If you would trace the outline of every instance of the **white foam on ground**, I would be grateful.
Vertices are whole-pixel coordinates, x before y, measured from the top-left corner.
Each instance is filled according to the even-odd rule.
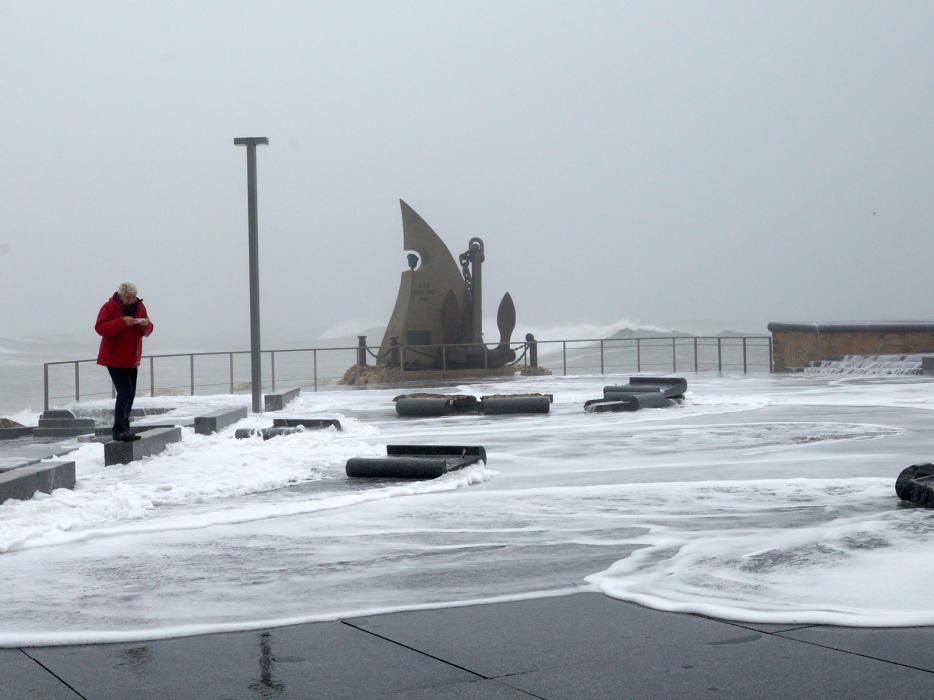
[[[929,430],[934,384],[924,378],[862,381],[806,377],[724,377],[688,375],[688,395],[682,406],[631,413],[586,414],[582,402],[627,377],[544,377],[439,388],[450,393],[553,392],[550,415],[400,419],[390,401],[403,390],[305,392],[282,413],[249,417],[213,436],[200,436],[184,428],[182,443],[131,465],[103,467],[103,446],[89,442],[76,451],[77,489],[0,505],[0,604],[5,614],[0,646],[146,639],[409,609],[539,596],[594,587],[612,596],[667,610],[684,610],[748,621],[868,625],[934,624],[934,606],[926,596],[934,566],[934,523],[928,510],[902,505],[894,493],[894,480],[903,467],[934,455],[934,433]],[[387,444],[485,445],[490,462],[425,482],[349,480],[343,468],[348,457],[383,455]],[[339,418],[346,429],[307,431],[267,441],[233,439],[235,428],[267,426],[278,415]],[[154,398],[148,403],[175,407],[172,416],[193,416],[237,401],[223,396]]]

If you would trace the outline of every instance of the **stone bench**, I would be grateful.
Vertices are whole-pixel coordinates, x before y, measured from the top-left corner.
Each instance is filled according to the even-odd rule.
[[[275,411],[282,410],[288,403],[297,398],[301,390],[299,386],[285,391],[266,394],[264,396],[264,411]]]
[[[209,435],[215,433],[228,426],[246,417],[248,412],[247,407],[233,407],[219,410],[203,416],[196,416],[194,419],[194,427],[195,433],[203,435]]]
[[[105,459],[105,467],[117,464],[126,464],[163,451],[168,444],[181,441],[181,427],[176,427],[146,430],[139,433],[140,439],[135,441],[111,441],[104,443]]]
[[[74,461],[58,461],[33,464],[10,470],[0,474],[0,503],[10,498],[22,500],[31,499],[37,491],[50,494],[54,489],[61,488],[73,489],[76,482]]]

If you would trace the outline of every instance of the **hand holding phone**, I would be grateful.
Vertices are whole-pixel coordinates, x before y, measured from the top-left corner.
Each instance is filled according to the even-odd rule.
[[[149,323],[149,319],[147,318],[137,318],[133,321],[137,324],[147,324]]]

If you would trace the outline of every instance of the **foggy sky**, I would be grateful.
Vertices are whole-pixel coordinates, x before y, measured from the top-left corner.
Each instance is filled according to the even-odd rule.
[[[927,2],[297,2],[0,2],[0,132],[4,137],[0,189],[0,337],[90,334],[97,310],[123,279],[136,282],[157,327],[146,349],[249,347],[249,325],[245,149],[232,145],[236,136],[268,136],[270,145],[258,149],[261,304],[264,345],[305,341],[342,322],[351,333],[388,322],[405,262],[398,199],[405,199],[458,255],[473,235],[485,239],[484,296],[486,318],[507,289],[515,300],[521,330],[624,319],[662,326],[709,319],[738,320],[764,331],[766,321],[932,319],[934,191],[934,4]]]

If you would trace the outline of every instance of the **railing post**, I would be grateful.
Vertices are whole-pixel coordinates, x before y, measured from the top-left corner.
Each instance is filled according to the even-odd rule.
[[[604,340],[600,338],[600,373],[601,375],[605,374],[604,367]]]
[[[532,333],[526,333],[525,339],[528,344],[528,363],[531,368],[538,368],[537,343]]]
[[[772,337],[769,337],[768,340],[769,362],[769,369],[770,373],[774,373],[774,369],[773,348]]]
[[[442,352],[442,379],[444,380],[446,377],[446,345],[442,344],[441,348]]]
[[[49,364],[44,362],[43,369],[44,399],[44,412],[49,410]]]
[[[566,377],[567,373],[567,369],[566,346],[566,340],[562,340],[563,351],[562,349],[563,355],[563,373]]]
[[[698,349],[697,336],[695,336],[693,340],[694,365],[695,374],[698,372]]]
[[[747,374],[747,339],[745,336],[742,338],[743,344],[742,342],[743,352],[743,370],[744,374]]]
[[[718,336],[717,341],[718,368],[718,372],[722,373],[722,337]]]
[[[317,349],[313,349],[313,359],[314,381],[314,391],[318,391],[318,384],[317,361]]]
[[[271,351],[271,391],[275,393],[276,387],[276,382],[275,359],[275,351]]]
[[[357,361],[357,365],[362,367],[367,365],[367,358],[366,335],[360,335],[358,338]]]
[[[79,364],[76,360],[74,363],[75,393],[75,400],[76,402],[80,401],[80,385],[79,368]]]
[[[637,372],[641,372],[641,339],[636,337]]]
[[[229,356],[229,393],[234,395],[234,353],[230,351]]]
[[[194,354],[190,354],[190,393],[193,397],[195,394],[194,366]]]
[[[673,367],[672,371],[677,373],[676,360],[676,338],[672,336],[672,361]]]
[[[150,396],[153,397],[155,396],[155,391],[154,368],[154,357],[150,355],[149,359],[150,381]]]

